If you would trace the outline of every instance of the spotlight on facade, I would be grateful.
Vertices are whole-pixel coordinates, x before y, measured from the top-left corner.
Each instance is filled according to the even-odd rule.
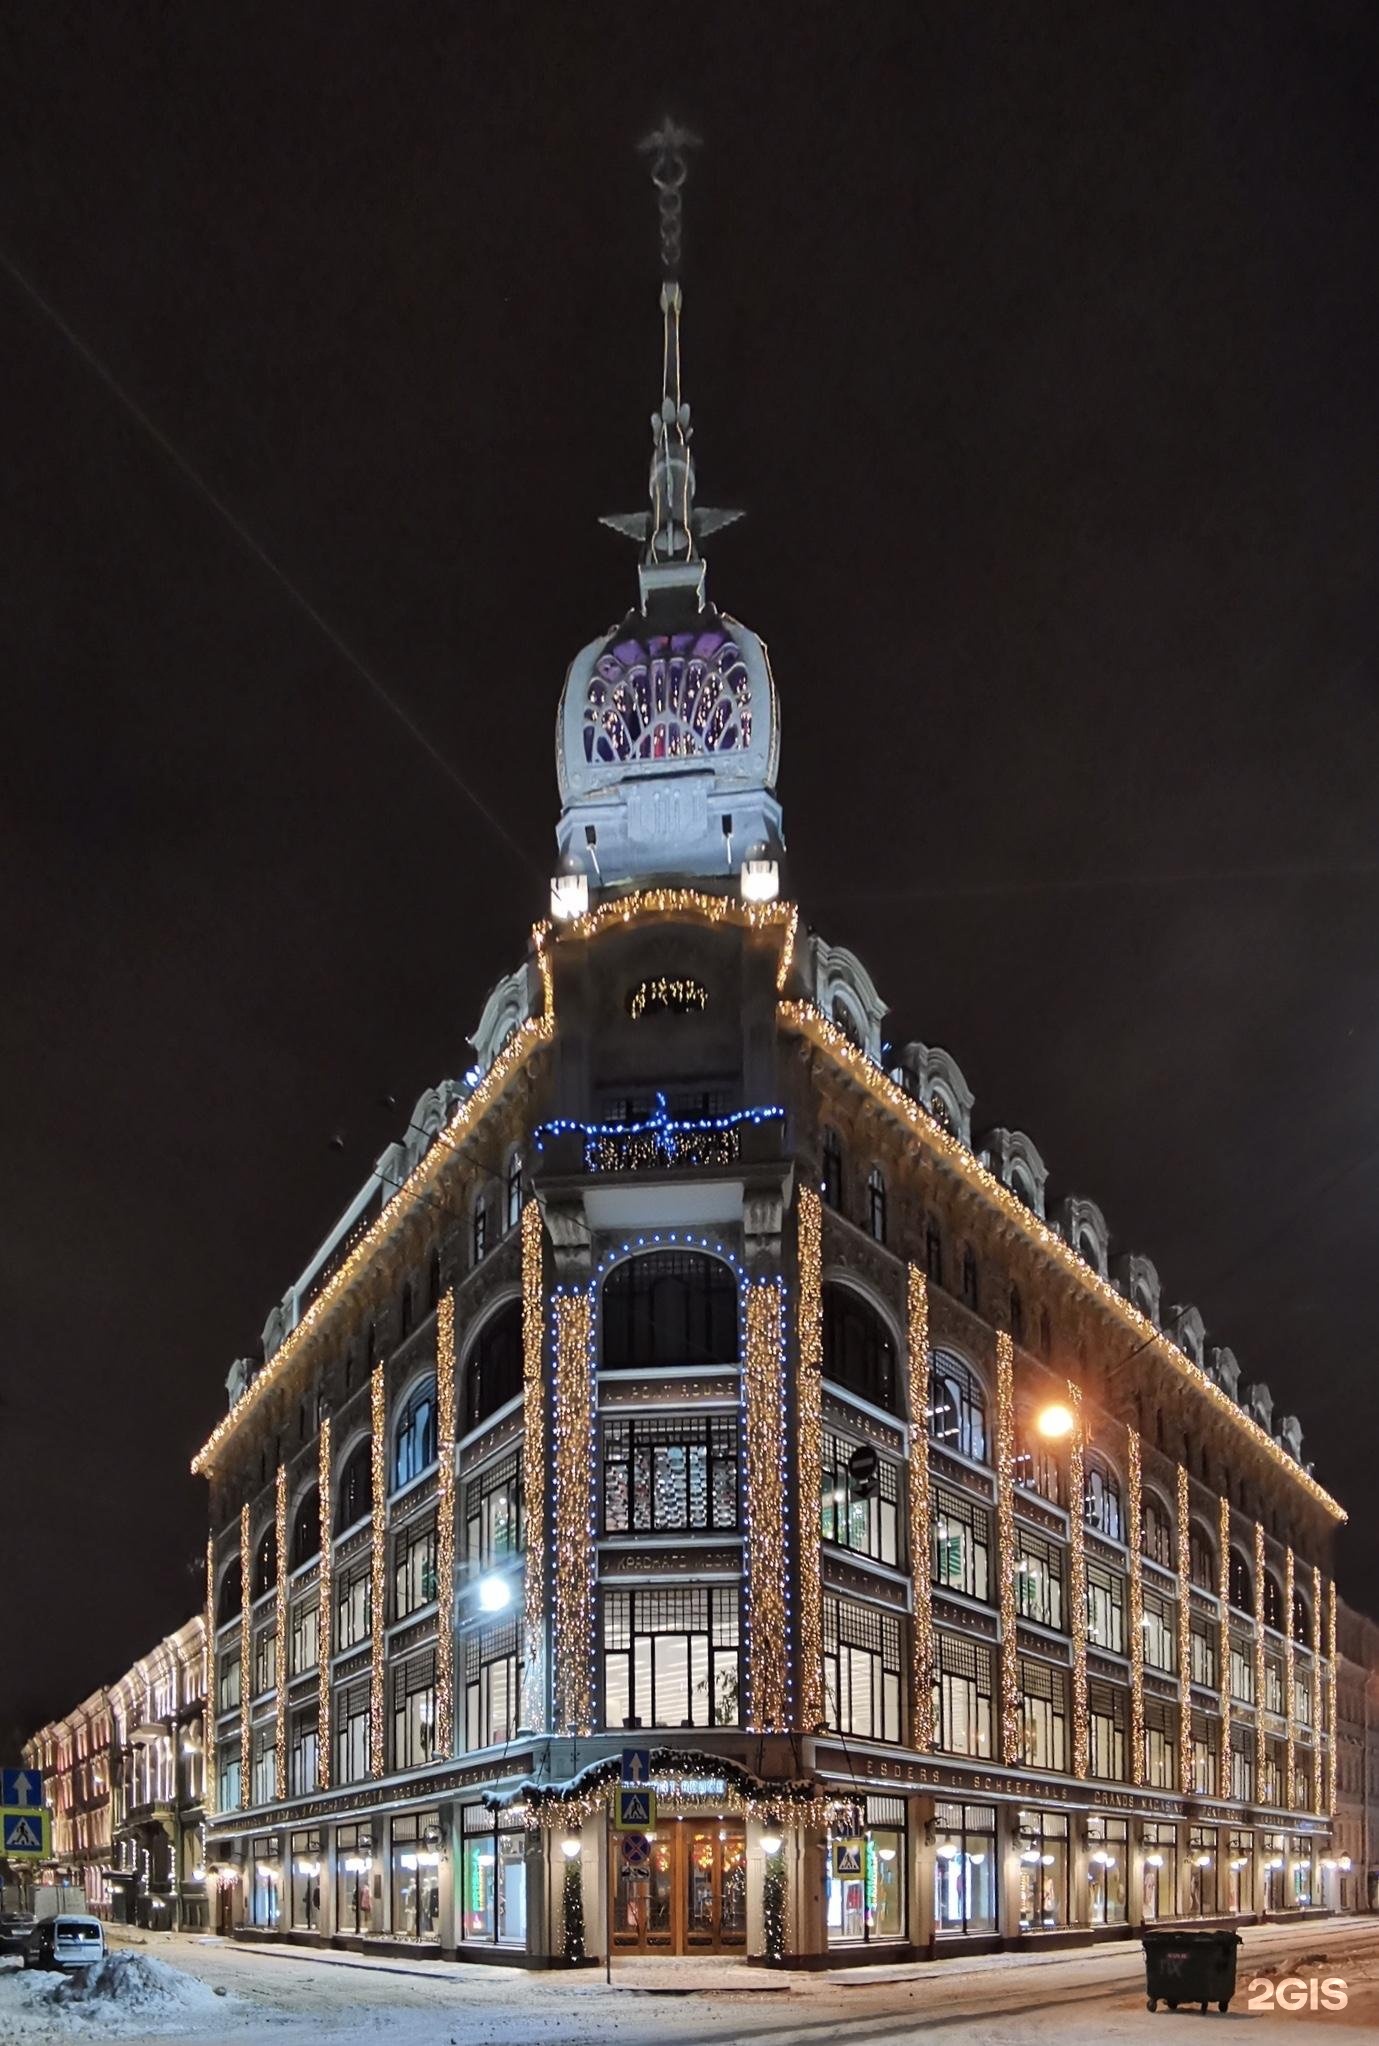
[[[478,1603],[485,1612],[498,1612],[507,1608],[511,1601],[511,1588],[507,1578],[498,1574],[490,1574],[480,1580],[477,1589]]]
[[[550,906],[552,916],[559,921],[568,921],[585,914],[589,906],[589,887],[587,875],[580,869],[559,872],[552,877],[550,887]]]
[[[1076,1426],[1076,1419],[1070,1407],[1060,1402],[1053,1402],[1041,1409],[1036,1418],[1036,1427],[1040,1435],[1049,1440],[1061,1440],[1072,1434]]]
[[[740,877],[740,887],[742,899],[749,902],[770,902],[778,897],[780,885],[779,862],[768,854],[764,846],[753,847],[743,860]]]
[[[771,1826],[761,1834],[761,1845],[764,1853],[768,1856],[773,1856],[779,1852],[783,1844],[783,1834]]]
[[[580,1855],[582,1847],[581,1838],[576,1834],[567,1834],[561,1840],[561,1852],[566,1861],[573,1861]]]
[[[1342,1872],[1350,1872],[1353,1866],[1351,1857],[1347,1854],[1339,1857],[1337,1861],[1337,1868]]]

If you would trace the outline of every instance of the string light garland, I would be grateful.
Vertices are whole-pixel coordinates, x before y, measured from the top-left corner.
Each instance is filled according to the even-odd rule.
[[[1285,1552],[1285,1578],[1283,1619],[1286,1780],[1285,1810],[1297,1809],[1295,1787],[1296,1749],[1295,1683],[1296,1666],[1293,1623],[1295,1583],[1295,1563],[1293,1550],[1290,1545]]]
[[[942,1127],[926,1109],[895,1082],[810,1002],[784,999],[777,1004],[780,1023],[822,1047],[913,1134],[994,1205],[1027,1241],[1043,1251],[1140,1341],[1141,1346],[1185,1378],[1287,1476],[1339,1524],[1348,1518],[1337,1502],[1189,1356],[1018,1197],[957,1136]]]
[[[995,1445],[997,1540],[997,1565],[999,1584],[1001,1758],[1007,1765],[1018,1766],[1023,1757],[1015,1588],[1015,1514],[1014,1483],[1015,1451],[1014,1362],[1012,1337],[1003,1329],[996,1336],[996,1438]]]
[[[1328,1694],[1327,1711],[1329,1742],[1327,1752],[1327,1809],[1334,1824],[1338,1816],[1338,1738],[1337,1715],[1337,1594],[1335,1580],[1331,1579],[1328,1586],[1327,1619]]]
[[[1190,1605],[1191,1566],[1190,1535],[1190,1484],[1185,1465],[1178,1463],[1176,1473],[1176,1506],[1175,1527],[1177,1594],[1176,1622],[1179,1696],[1178,1761],[1180,1793],[1187,1795],[1193,1788],[1193,1756],[1191,1702],[1191,1628]]]
[[[524,1402],[523,1411],[522,1494],[525,1526],[521,1724],[542,1733],[546,1725],[545,1649],[546,1471],[545,1440],[545,1391],[542,1375],[543,1323],[543,1235],[540,1208],[535,1198],[526,1200],[521,1215],[522,1333]]]
[[[1312,1810],[1320,1814],[1324,1809],[1322,1749],[1323,1740],[1322,1693],[1322,1625],[1323,1588],[1320,1567],[1313,1565],[1311,1707],[1312,1729]]]
[[[1217,1587],[1219,1614],[1218,1644],[1219,1678],[1218,1694],[1221,1729],[1222,1777],[1221,1794],[1229,1796],[1231,1788],[1232,1728],[1232,1698],[1230,1677],[1231,1639],[1229,1609],[1230,1503],[1224,1493],[1218,1501],[1218,1580]]]
[[[1129,1535],[1128,1554],[1129,1652],[1130,1660],[1131,1784],[1143,1786],[1145,1773],[1143,1579],[1142,1554],[1143,1505],[1141,1447],[1139,1435],[1134,1428],[1127,1428],[1127,1478]]]
[[[783,1292],[780,1279],[760,1279],[746,1286],[743,1388],[745,1435],[748,1577],[749,1729],[766,1733],[790,1727],[792,1631],[787,1586],[787,1474]]]
[[[1069,1400],[1074,1416],[1069,1455],[1069,1589],[1072,1648],[1072,1755],[1074,1776],[1081,1780],[1088,1776],[1090,1759],[1088,1692],[1085,1530],[1085,1451],[1081,1388],[1071,1379],[1067,1381]]]
[[[287,1631],[288,1592],[287,1575],[287,1468],[281,1461],[277,1467],[275,1493],[275,1539],[276,1561],[275,1611],[276,1651],[275,1745],[275,1797],[280,1803],[287,1795],[287,1684],[288,1676]]]
[[[912,1674],[912,1746],[920,1753],[932,1752],[935,1734],[933,1696],[934,1652],[932,1573],[930,1566],[931,1495],[928,1422],[929,1322],[928,1284],[926,1274],[912,1260],[907,1267],[907,1411],[910,1417],[907,1499],[909,1552],[913,1593]]]
[[[577,1735],[588,1735],[592,1722],[593,1607],[595,1556],[593,1526],[593,1372],[591,1290],[555,1291],[552,1302],[551,1334],[554,1363],[555,1562],[554,1577],[555,1729]]]
[[[702,1752],[653,1746],[650,1750],[651,1784],[657,1795],[658,1817],[694,1816],[709,1811],[718,1816],[744,1817],[790,1829],[828,1828],[855,1832],[859,1818],[856,1797],[825,1791],[813,1777],[767,1783],[728,1757],[707,1758]],[[597,1758],[566,1783],[526,1778],[508,1790],[488,1794],[482,1800],[490,1809],[519,1811],[527,1831],[567,1832],[609,1811],[611,1791],[621,1781],[621,1757],[617,1753]]]
[[[331,1417],[322,1417],[318,1445],[318,1500],[319,1528],[318,1605],[318,1719],[317,1788],[327,1790],[332,1784],[332,1717],[331,1668],[334,1633],[333,1589]]]
[[[584,1166],[588,1172],[642,1171],[673,1166],[713,1166],[734,1163],[740,1155],[740,1128],[785,1120],[783,1107],[754,1107],[714,1117],[675,1119],[669,1116],[665,1094],[657,1092],[654,1112],[643,1120],[593,1123],[564,1118],[542,1123],[532,1132],[535,1151],[543,1152],[546,1139],[577,1132],[584,1140]]]
[[[708,991],[700,981],[690,977],[658,976],[638,983],[628,997],[628,1013],[634,1022],[647,1013],[662,1013],[679,1014],[705,1011],[708,1004]]]
[[[447,1288],[441,1295],[436,1313],[437,1376],[436,1380],[438,1477],[437,1482],[436,1580],[438,1615],[436,1650],[436,1721],[433,1758],[449,1759],[454,1747],[454,1648],[456,1436],[455,1311],[453,1290]]]
[[[215,1629],[215,1547],[213,1537],[208,1536],[206,1550],[206,1588],[203,1692],[207,1730],[205,1764],[203,1772],[203,1805],[208,1818],[217,1811],[218,1771],[214,1763],[212,1738],[217,1690],[217,1647]]]
[[[385,1722],[386,1708],[386,1553],[387,1525],[386,1448],[386,1388],[384,1368],[381,1361],[372,1369],[370,1385],[372,1510],[371,1539],[371,1665],[370,1700],[370,1772],[375,1777],[383,1776],[386,1766]]]
[[[548,920],[537,926],[532,936],[540,954],[552,939],[558,943],[592,940],[609,927],[631,924],[653,916],[694,916],[712,925],[728,924],[751,930],[780,930],[784,936],[777,974],[778,991],[783,989],[789,976],[798,927],[798,910],[794,904],[778,899],[769,903],[745,902],[738,896],[683,888],[661,887],[639,891],[602,903],[561,925],[558,931]]]
[[[822,1334],[822,1203],[815,1187],[801,1183],[797,1209],[796,1386],[798,1499],[797,1582],[800,1651],[799,1714],[801,1730],[808,1734],[820,1729],[824,1720],[821,1606],[821,1550]]]
[[[1265,1612],[1265,1537],[1262,1523],[1256,1519],[1254,1526],[1254,1661],[1258,1763],[1262,1771],[1266,1750],[1264,1724],[1266,1688]]]
[[[252,1658],[250,1516],[247,1500],[241,1507],[240,1522],[240,1739],[241,1763],[240,1806],[247,1809],[251,1801],[252,1750],[250,1720],[250,1704],[252,1688]]]

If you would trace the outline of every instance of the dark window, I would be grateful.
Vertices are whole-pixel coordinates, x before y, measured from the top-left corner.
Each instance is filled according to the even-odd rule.
[[[366,1516],[372,1509],[372,1453],[370,1440],[366,1437],[356,1446],[343,1470],[339,1483],[336,1517],[336,1532],[341,1532]]]
[[[414,1307],[412,1286],[410,1282],[404,1286],[401,1297],[399,1319],[399,1339],[403,1340],[410,1334],[413,1326]]]
[[[944,1351],[932,1356],[929,1377],[929,1432],[934,1441],[975,1461],[985,1462],[986,1454],[984,1393],[973,1373],[961,1360]]]
[[[887,1193],[885,1179],[879,1167],[874,1165],[869,1172],[867,1186],[868,1210],[868,1231],[875,1241],[885,1245],[887,1233]]]
[[[506,1226],[510,1228],[516,1225],[520,1218],[522,1205],[522,1159],[520,1151],[514,1149],[509,1157],[506,1178]]]
[[[237,1560],[227,1569],[220,1582],[217,1604],[217,1623],[223,1624],[239,1616],[242,1610],[242,1585],[240,1569]]]
[[[435,1311],[439,1304],[441,1292],[441,1268],[440,1253],[438,1249],[432,1252],[428,1266],[427,1289],[427,1302],[429,1311]]]
[[[1095,1450],[1088,1453],[1085,1481],[1084,1516],[1086,1525],[1112,1540],[1119,1541],[1123,1538],[1120,1484],[1109,1464]]]
[[[1012,1284],[1010,1289],[1009,1308],[1010,1331],[1013,1343],[1019,1347],[1024,1347],[1026,1338],[1025,1318],[1023,1300],[1018,1288]]]
[[[1277,1581],[1267,1570],[1265,1575],[1263,1604],[1265,1624],[1281,1633],[1284,1624],[1283,1611],[1283,1596]]]
[[[614,1268],[603,1287],[601,1367],[612,1370],[737,1362],[739,1354],[738,1291],[733,1271],[723,1260],[694,1252],[667,1249],[628,1259]]]
[[[1047,1358],[1052,1354],[1052,1332],[1050,1319],[1046,1310],[1041,1308],[1039,1320],[1039,1346],[1041,1355]]]
[[[928,1279],[933,1283],[942,1286],[944,1278],[943,1242],[941,1228],[936,1220],[931,1219],[927,1225],[926,1238],[926,1266]]]
[[[510,1301],[484,1325],[470,1353],[466,1373],[466,1427],[472,1430],[520,1392],[522,1381],[522,1313],[520,1301]]]
[[[1014,1479],[1017,1484],[1040,1495],[1055,1505],[1064,1505],[1064,1490],[1061,1466],[1056,1449],[1033,1429],[1023,1429],[1019,1436],[1014,1468]]]
[[[1301,1595],[1295,1590],[1293,1597],[1292,1632],[1294,1641],[1305,1646],[1310,1642],[1309,1618],[1306,1605]]]
[[[395,1437],[393,1484],[395,1488],[408,1484],[435,1462],[437,1455],[437,1417],[435,1380],[428,1379],[416,1388],[409,1397],[398,1422]]]
[[[823,1375],[876,1405],[893,1412],[898,1411],[898,1387],[895,1347],[883,1319],[855,1291],[831,1284],[823,1288]]]
[[[1194,1525],[1190,1530],[1190,1570],[1191,1582],[1199,1588],[1211,1592],[1217,1591],[1216,1559],[1213,1547],[1206,1535]]]
[[[864,1050],[862,1032],[856,1019],[846,1002],[840,997],[835,995],[832,1005],[832,1020],[855,1048],[860,1051]]]
[[[1241,1611],[1250,1612],[1253,1607],[1253,1597],[1250,1570],[1244,1559],[1238,1551],[1232,1550],[1229,1559],[1229,1603]]]
[[[1168,1515],[1161,1505],[1151,1497],[1146,1497],[1143,1504],[1142,1517],[1142,1553],[1152,1560],[1167,1567],[1172,1567],[1174,1560],[1173,1534]]]
[[[311,1485],[298,1501],[293,1520],[289,1552],[291,1568],[295,1569],[317,1555],[320,1547],[319,1494],[317,1485]]]
[[[961,1274],[962,1300],[974,1312],[978,1311],[979,1299],[978,1266],[975,1254],[971,1246],[964,1246]]]
[[[475,1197],[472,1215],[472,1263],[476,1265],[482,1261],[488,1248],[488,1221],[487,1206],[484,1195],[480,1194]]]
[[[276,1574],[276,1545],[274,1532],[271,1527],[266,1529],[259,1542],[254,1558],[251,1597],[255,1600],[265,1595],[274,1585]]]
[[[826,1127],[822,1134],[821,1153],[821,1191],[823,1202],[841,1213],[843,1205],[842,1194],[843,1164],[841,1142],[836,1131]]]

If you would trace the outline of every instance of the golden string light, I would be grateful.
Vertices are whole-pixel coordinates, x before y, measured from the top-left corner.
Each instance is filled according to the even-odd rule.
[[[248,1807],[251,1801],[252,1755],[250,1716],[250,1702],[253,1682],[252,1659],[250,1521],[250,1511],[247,1500],[240,1509],[240,1572],[241,1594],[240,1629],[240,1692],[241,1808]]]
[[[205,1743],[203,1778],[203,1800],[206,1816],[213,1816],[217,1810],[218,1773],[212,1736],[217,1710],[217,1663],[215,1589],[215,1547],[213,1537],[208,1536],[206,1550],[206,1608],[203,1680]]]
[[[1312,1729],[1312,1810],[1321,1814],[1324,1808],[1322,1761],[1323,1728],[1322,1655],[1322,1621],[1323,1587],[1320,1567],[1313,1565],[1311,1707]]]
[[[1219,1708],[1221,1727],[1222,1779],[1218,1793],[1224,1797],[1231,1796],[1232,1736],[1231,1638],[1229,1607],[1230,1501],[1224,1494],[1218,1501],[1218,1581],[1217,1586],[1219,1613],[1218,1646],[1219,1668]]]
[[[590,1733],[593,1713],[592,1678],[594,1573],[595,1556],[592,1526],[593,1492],[593,1412],[592,1307],[589,1293],[583,1289],[571,1293],[557,1292],[553,1300],[555,1519],[554,1605],[555,1729],[580,1736]]]
[[[523,1391],[522,1495],[525,1524],[523,1619],[522,1725],[543,1733],[546,1723],[545,1649],[546,1471],[545,1438],[545,1392],[542,1370],[543,1340],[543,1230],[539,1203],[531,1198],[523,1206],[521,1224]]]
[[[1018,1765],[1023,1757],[1015,1588],[1015,1502],[1014,1498],[1015,1438],[1014,1375],[1013,1343],[1010,1334],[1002,1329],[996,1336],[996,1420],[995,1441],[998,1581],[1001,1641],[999,1653],[1001,1758],[1008,1765]],[[916,1562],[916,1576],[922,1566]]]
[[[281,1802],[287,1795],[287,1705],[288,1671],[287,1614],[288,1610],[287,1557],[287,1472],[285,1464],[279,1463],[276,1474],[275,1497],[275,1539],[276,1561],[275,1611],[276,1652],[275,1745],[275,1797]]]
[[[1262,1772],[1267,1751],[1264,1723],[1266,1688],[1265,1612],[1265,1539],[1262,1523],[1255,1520],[1253,1552],[1254,1560],[1254,1661],[1256,1712],[1257,1769]]]
[[[912,1261],[907,1266],[907,1349],[909,1381],[906,1405],[910,1420],[908,1480],[908,1542],[913,1592],[912,1685],[912,1747],[923,1754],[933,1750],[935,1733],[933,1699],[934,1656],[932,1574],[930,1555],[931,1499],[928,1420],[929,1330],[928,1284],[926,1274]]]
[[[1069,1457],[1069,1594],[1072,1647],[1071,1687],[1072,1691],[1072,1753],[1074,1777],[1085,1779],[1089,1773],[1090,1757],[1087,1660],[1087,1626],[1085,1528],[1085,1452],[1081,1389],[1073,1380],[1066,1381],[1074,1418]]]
[[[790,1679],[791,1630],[787,1578],[787,1485],[781,1284],[776,1279],[761,1279],[746,1288],[743,1387],[746,1429],[747,1576],[748,1594],[747,1658],[751,1731],[784,1731],[790,1724]]]
[[[370,1384],[372,1514],[371,1535],[371,1607],[370,1748],[370,1771],[375,1778],[384,1775],[386,1766],[386,1558],[387,1524],[386,1446],[386,1388],[384,1367],[381,1361],[373,1367]]]
[[[1348,1517],[1336,1501],[1177,1344],[1124,1296],[978,1159],[961,1139],[941,1126],[926,1109],[895,1082],[810,1002],[784,999],[777,1004],[781,1025],[810,1039],[831,1054],[872,1098],[888,1109],[902,1125],[992,1203],[1023,1238],[1045,1253],[1138,1340],[1143,1349],[1186,1379],[1295,1484],[1340,1524]]]
[[[1288,1810],[1296,1809],[1294,1776],[1296,1763],[1295,1674],[1295,1654],[1293,1624],[1295,1577],[1294,1551],[1290,1545],[1285,1552],[1285,1579],[1283,1621],[1286,1781],[1284,1807]]]
[[[1336,1585],[1333,1578],[1328,1585],[1327,1622],[1328,1691],[1327,1714],[1329,1741],[1327,1751],[1327,1809],[1334,1824],[1338,1814],[1338,1765],[1337,1688],[1337,1598]]]
[[[1176,1474],[1175,1542],[1176,1546],[1177,1604],[1176,1618],[1179,1704],[1178,1751],[1179,1790],[1186,1796],[1193,1789],[1193,1761],[1191,1695],[1191,1613],[1190,1486],[1187,1468],[1179,1462]]]
[[[1143,1581],[1142,1555],[1143,1506],[1141,1448],[1139,1435],[1134,1428],[1127,1428],[1128,1554],[1128,1577],[1131,1741],[1130,1780],[1136,1786],[1143,1786],[1145,1771]]]
[[[822,1272],[822,1205],[816,1188],[802,1184],[799,1192],[796,1318],[797,1334],[797,1464],[798,1472],[797,1579],[800,1655],[799,1723],[802,1731],[810,1734],[823,1725],[821,1594]]]
[[[322,1417],[318,1445],[319,1562],[318,1567],[318,1728],[317,1788],[329,1789],[332,1778],[332,1719],[331,1668],[334,1626],[333,1593],[331,1421],[329,1415]]]
[[[438,1458],[436,1564],[438,1619],[436,1650],[436,1721],[433,1758],[449,1759],[454,1746],[454,1621],[456,1506],[455,1502],[456,1462],[455,1308],[453,1291],[447,1288],[441,1295],[437,1310],[437,1454]]]
[[[708,991],[700,981],[688,976],[672,976],[660,975],[637,983],[628,1000],[628,1015],[636,1022],[649,1008],[653,1013],[663,1010],[679,1013],[691,1010],[704,1011],[708,1003]]]

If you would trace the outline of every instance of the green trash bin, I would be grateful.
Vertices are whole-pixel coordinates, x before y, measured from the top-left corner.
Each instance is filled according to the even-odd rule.
[[[1146,1965],[1146,1995],[1148,2011],[1155,2012],[1162,2000],[1171,2011],[1183,2004],[1198,2004],[1204,2013],[1211,2002],[1223,2013],[1228,2009],[1236,1989],[1237,1951],[1242,1943],[1239,1934],[1231,1930],[1204,1930],[1174,1929],[1142,1934]]]

